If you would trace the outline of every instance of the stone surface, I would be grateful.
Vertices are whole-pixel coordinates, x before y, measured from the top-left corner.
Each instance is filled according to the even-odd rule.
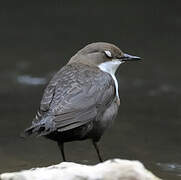
[[[25,170],[18,172],[8,173],[4,173],[0,175],[0,180],[161,180],[144,168],[144,166],[138,161],[133,161],[117,159],[112,159],[114,160],[109,160],[99,164],[92,166],[78,164],[70,162],[64,162],[57,165],[53,165],[48,167],[34,168],[29,170]]]

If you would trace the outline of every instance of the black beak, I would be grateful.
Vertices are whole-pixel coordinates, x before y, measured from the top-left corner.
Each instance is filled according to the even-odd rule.
[[[134,61],[141,60],[141,58],[137,56],[134,56],[124,53],[124,56],[121,57],[120,60],[125,61]]]

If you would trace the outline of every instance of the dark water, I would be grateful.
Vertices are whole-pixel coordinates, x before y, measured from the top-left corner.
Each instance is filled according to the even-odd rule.
[[[176,180],[181,179],[181,84],[181,59],[180,55],[181,29],[181,14],[179,1],[132,1],[128,0],[122,1],[90,1],[34,1],[12,1],[0,2],[0,121],[0,172],[12,171],[59,163],[62,159],[55,143],[42,138],[32,138],[25,140],[19,138],[19,134],[29,125],[39,105],[43,89],[52,74],[65,64],[68,59],[79,49],[88,43],[98,41],[112,42],[119,46],[125,52],[143,57],[143,61],[139,63],[125,64],[121,66],[117,74],[122,101],[118,117],[112,129],[106,132],[100,144],[104,159],[117,158],[140,160],[159,177],[168,180]],[[68,160],[81,163],[94,164],[98,162],[96,154],[90,142],[75,142],[66,144],[66,153]]]

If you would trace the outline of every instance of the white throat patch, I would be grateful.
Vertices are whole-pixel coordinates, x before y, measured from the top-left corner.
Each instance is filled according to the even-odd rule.
[[[116,95],[118,99],[119,100],[120,100],[119,95],[118,86],[118,82],[115,76],[115,73],[118,68],[120,64],[124,63],[117,59],[113,59],[115,60],[105,62],[100,64],[98,67],[103,71],[109,73],[112,77],[114,81],[116,89]]]

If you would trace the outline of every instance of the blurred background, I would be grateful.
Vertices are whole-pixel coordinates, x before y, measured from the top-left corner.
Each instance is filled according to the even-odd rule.
[[[46,166],[61,162],[61,155],[55,143],[43,138],[20,139],[19,135],[26,127],[30,126],[32,120],[39,105],[43,91],[47,83],[54,73],[58,70],[81,48],[91,42],[103,41],[115,44],[125,52],[142,57],[144,61],[137,63],[122,64],[117,74],[120,94],[122,101],[119,114],[113,127],[105,133],[100,144],[101,151],[104,159],[119,158],[142,161],[147,168],[166,180],[176,180],[181,178],[181,87],[181,62],[180,58],[181,26],[181,20],[180,1],[159,0],[145,1],[118,0],[112,1],[105,0],[73,1],[54,0],[50,1],[9,0],[0,2],[0,118],[0,172],[12,171],[40,166]],[[89,141],[68,143],[65,146],[66,154],[69,161],[88,164],[96,164],[98,160],[94,149]]]

